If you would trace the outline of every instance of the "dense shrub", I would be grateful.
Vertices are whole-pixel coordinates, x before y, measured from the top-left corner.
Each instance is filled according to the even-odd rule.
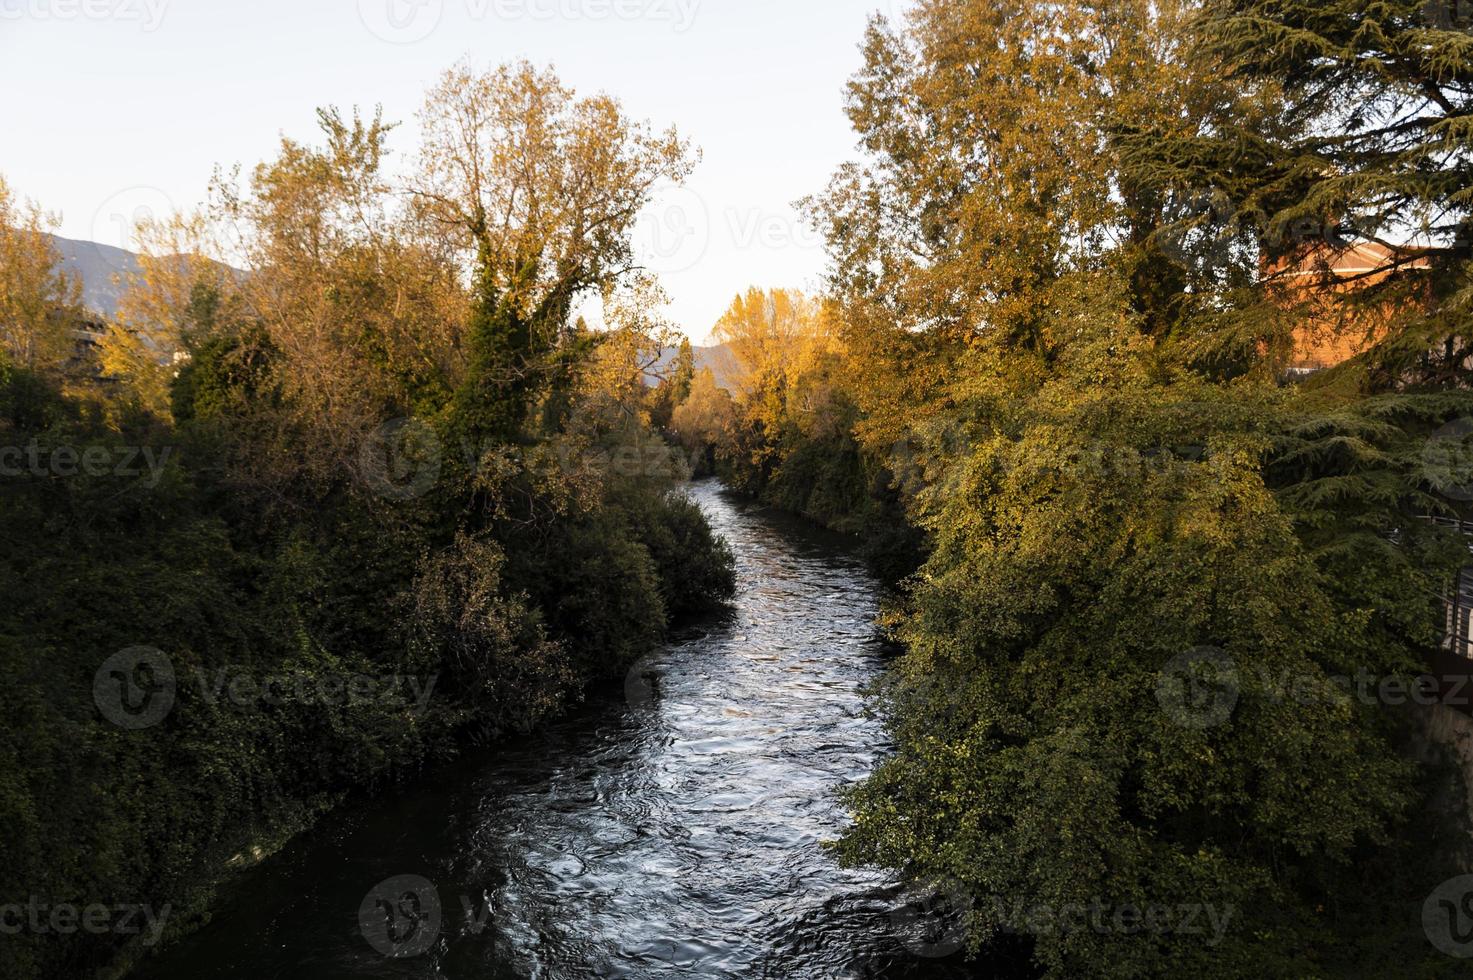
[[[731,557],[695,508],[663,483],[604,476],[603,488],[573,504],[545,499],[534,522],[446,519],[466,498],[452,485],[392,508],[355,487],[350,472],[333,480],[241,485],[238,462],[264,450],[282,459],[306,450],[289,431],[219,422],[250,419],[263,395],[246,376],[209,367],[236,347],[218,344],[176,386],[176,404],[193,406],[177,430],[155,422],[122,432],[29,372],[8,369],[0,383],[0,445],[35,446],[40,460],[71,448],[137,446],[140,475],[26,472],[0,479],[0,593],[0,668],[10,680],[0,691],[6,725],[0,737],[0,893],[7,901],[171,905],[175,927],[204,906],[218,876],[299,829],[343,794],[403,777],[484,737],[528,727],[575,702],[588,683],[620,673],[661,637],[672,616],[720,602],[733,591]],[[172,707],[155,727],[134,731],[113,725],[94,701],[94,679],[109,656],[142,646],[166,655],[177,683]],[[137,938],[26,934],[0,943],[0,974],[17,977],[78,975],[143,951]],[[375,686],[353,695],[351,680]],[[547,496],[531,479],[521,489]],[[253,691],[271,678],[270,697]]]

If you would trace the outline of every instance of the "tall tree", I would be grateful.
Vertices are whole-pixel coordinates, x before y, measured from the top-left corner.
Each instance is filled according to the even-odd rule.
[[[1144,120],[1129,127],[1125,140],[1142,182],[1200,203],[1186,221],[1206,231],[1195,240],[1214,254],[1219,266],[1237,263],[1245,274],[1238,279],[1267,303],[1216,338],[1266,349],[1279,369],[1309,326],[1305,316],[1275,317],[1273,312],[1293,304],[1329,332],[1352,335],[1373,352],[1356,363],[1366,390],[1384,390],[1408,383],[1464,383],[1473,342],[1468,339],[1469,258],[1473,251],[1473,135],[1466,122],[1473,111],[1473,50],[1465,25],[1453,21],[1458,4],[1409,0],[1207,0],[1193,26],[1193,70],[1220,72],[1239,95],[1199,115],[1194,132],[1168,132]]]
[[[923,0],[900,31],[881,19],[871,23],[864,40],[865,65],[849,84],[847,107],[864,155],[839,170],[824,193],[808,202],[831,247],[830,291],[840,302],[848,347],[870,381],[858,394],[872,410],[863,425],[878,445],[890,445],[903,434],[888,423],[940,403],[958,353],[972,346],[1033,352],[1044,358],[1060,339],[1053,330],[1054,286],[1065,273],[1098,266],[1121,242],[1148,241],[1160,206],[1126,179],[1113,134],[1125,120],[1158,119],[1163,128],[1180,128],[1213,97],[1214,79],[1190,77],[1180,57],[1182,22],[1191,0],[1061,3],[1027,0],[996,3]],[[1140,280],[1173,273],[1174,267],[1156,261],[1140,271]]]
[[[523,62],[482,73],[463,62],[446,72],[428,95],[420,117],[426,140],[410,190],[421,220],[450,237],[468,257],[472,285],[469,370],[456,395],[457,410],[468,437],[513,440],[550,368],[548,356],[566,337],[576,302],[586,294],[610,290],[636,269],[630,233],[658,181],[682,181],[693,165],[689,147],[673,129],[660,133],[627,118],[616,100],[604,95],[579,98],[552,73]]]
[[[845,855],[945,883],[962,901],[974,943],[1017,932],[1049,976],[1329,975],[1347,963],[1428,967],[1414,912],[1428,892],[1412,841],[1422,786],[1382,705],[1340,693],[1335,678],[1363,673],[1406,686],[1439,636],[1438,590],[1465,549],[1428,529],[1407,403],[1356,403],[1278,386],[1276,332],[1293,333],[1299,303],[1272,291],[1247,189],[1275,216],[1299,206],[1258,162],[1293,150],[1291,58],[1255,83],[1192,3],[921,3],[903,32],[872,24],[849,106],[867,156],[842,170],[814,207],[830,238],[833,286],[859,372],[860,432],[873,448],[904,442],[915,467],[910,516],[928,532],[931,551],[893,619],[909,648],[886,695],[898,751],[853,796],[857,821],[840,846]],[[1218,938],[1166,926],[1149,931],[1060,927],[1060,909],[1188,904],[1232,917]],[[1299,5],[1262,2],[1224,35],[1301,38],[1261,24]],[[1361,105],[1346,92],[1340,102],[1320,100],[1322,128]],[[1375,881],[1346,896],[1358,866],[1376,867]]]
[[[4,178],[0,176],[0,350],[18,366],[50,374],[59,373],[76,350],[73,336],[80,314],[80,282],[61,270],[61,256],[46,231],[56,222],[33,203],[18,201]]]
[[[681,336],[668,372],[668,376],[660,380],[653,410],[654,421],[662,428],[669,429],[675,410],[690,397],[696,374],[694,350],[688,337]]]
[[[145,222],[134,230],[141,245],[137,272],[128,274],[114,322],[109,324],[99,346],[101,365],[106,376],[121,383],[126,396],[157,416],[167,418],[170,410],[171,385],[188,350],[213,334],[228,332],[232,324],[238,325],[244,313],[238,272],[209,256],[221,254],[212,245],[209,223],[203,214]]]

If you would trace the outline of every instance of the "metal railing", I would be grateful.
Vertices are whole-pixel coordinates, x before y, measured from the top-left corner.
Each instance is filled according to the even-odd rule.
[[[1446,603],[1446,618],[1443,648],[1465,659],[1473,660],[1473,567],[1465,567],[1459,573],[1456,585]]]
[[[1450,594],[1444,596],[1446,611],[1442,649],[1463,659],[1473,661],[1473,563],[1462,569],[1459,573]],[[1437,526],[1459,531],[1467,539],[1469,550],[1473,554],[1473,522],[1451,517],[1424,515],[1423,519]]]

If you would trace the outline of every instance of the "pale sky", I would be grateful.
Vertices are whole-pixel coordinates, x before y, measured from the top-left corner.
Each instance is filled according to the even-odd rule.
[[[703,151],[703,160],[689,184],[652,208],[636,239],[673,298],[670,314],[696,341],[702,342],[735,293],[749,285],[815,288],[823,266],[822,242],[798,219],[791,202],[823,187],[836,165],[854,156],[854,137],[842,110],[844,83],[860,64],[859,46],[866,19],[875,10],[894,16],[905,0],[239,0],[0,0],[0,171],[20,194],[62,214],[61,235],[131,248],[132,215],[193,207],[202,201],[215,164],[250,166],[273,155],[281,134],[316,142],[315,107],[383,106],[386,118],[405,122],[394,145],[402,153],[412,148],[414,114],[430,81],[460,56],[484,66],[521,57],[555,66],[564,81],[586,94],[600,89],[620,98],[631,115],[662,127],[673,123]]]

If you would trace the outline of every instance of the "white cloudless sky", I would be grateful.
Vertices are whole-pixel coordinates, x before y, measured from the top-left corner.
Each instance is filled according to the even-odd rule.
[[[673,298],[669,315],[699,343],[737,292],[749,285],[815,288],[824,264],[822,244],[791,206],[798,198],[821,189],[836,166],[854,156],[854,136],[842,111],[844,84],[861,63],[859,48],[867,18],[876,11],[894,17],[907,0],[0,0],[0,170],[19,193],[62,215],[60,234],[130,248],[133,216],[200,204],[215,166],[252,165],[273,155],[281,135],[316,142],[315,107],[383,107],[386,119],[405,122],[392,144],[403,153],[413,147],[414,114],[429,83],[460,56],[486,66],[522,57],[553,66],[580,94],[603,90],[621,99],[631,116],[678,127],[704,154],[687,188],[663,194],[641,224],[636,243]]]

